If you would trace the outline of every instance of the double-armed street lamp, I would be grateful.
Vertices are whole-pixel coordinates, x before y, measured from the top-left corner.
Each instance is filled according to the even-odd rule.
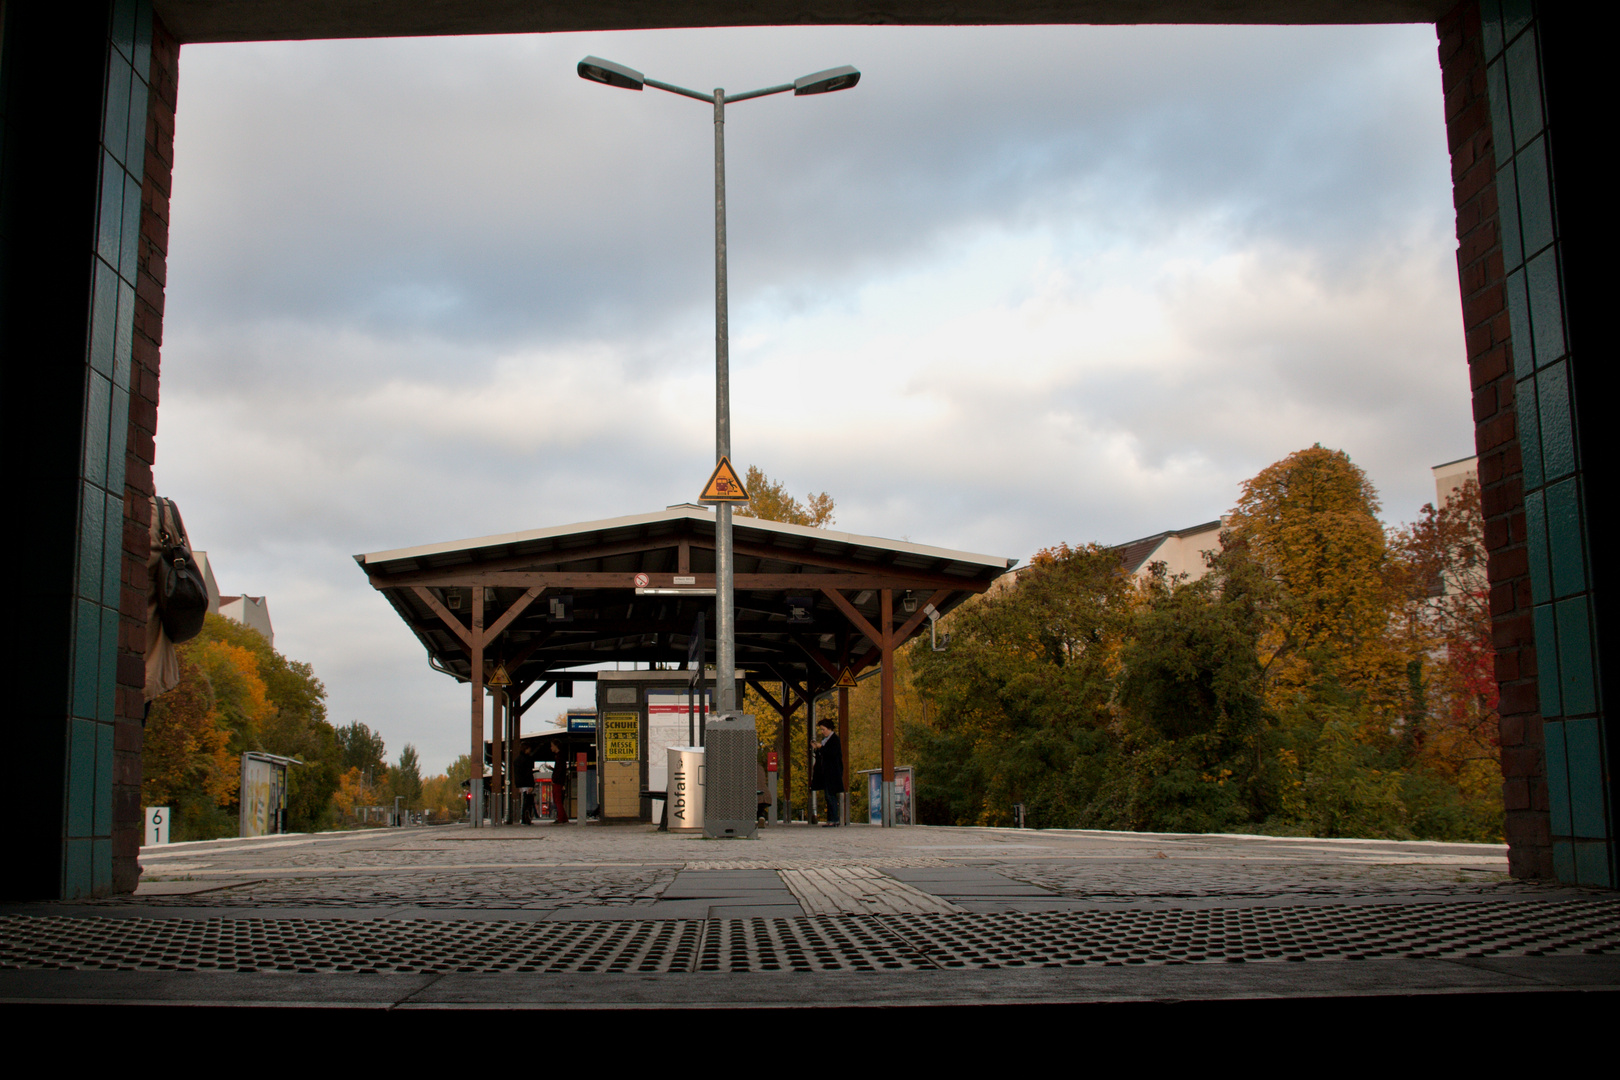
[[[712,104],[715,147],[716,399],[716,461],[729,462],[731,456],[729,390],[726,211],[724,160],[724,117],[726,104],[792,91],[797,96],[821,94],[853,88],[861,76],[853,66],[843,66],[799,78],[793,82],[729,96],[720,87],[707,94],[648,78],[639,71],[590,55],[577,64],[580,78],[616,87],[638,91],[647,86]],[[731,501],[719,501],[717,508],[717,627],[717,710],[722,713],[735,712],[735,626],[734,567]]]

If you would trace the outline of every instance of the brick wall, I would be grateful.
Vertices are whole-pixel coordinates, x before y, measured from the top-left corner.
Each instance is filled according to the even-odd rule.
[[[1551,878],[1553,874],[1546,770],[1537,675],[1521,464],[1514,396],[1514,369],[1495,177],[1496,166],[1478,0],[1465,0],[1437,22],[1457,222],[1458,266],[1484,509],[1497,679],[1500,691],[1500,739],[1511,872],[1518,877]]]
[[[140,792],[149,523],[155,449],[175,115],[179,45],[154,14],[141,216],[141,232],[126,452],[121,619],[118,661],[117,730],[115,748],[113,852],[113,891],[133,892],[139,875],[136,859],[145,833]]]

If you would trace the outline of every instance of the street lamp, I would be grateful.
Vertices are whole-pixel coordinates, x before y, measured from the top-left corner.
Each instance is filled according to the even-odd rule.
[[[716,387],[716,460],[730,460],[729,364],[724,147],[724,113],[726,104],[792,91],[798,97],[852,89],[860,80],[860,72],[848,65],[811,74],[789,83],[729,96],[720,87],[707,94],[655,80],[632,68],[589,55],[578,63],[578,75],[585,80],[639,92],[646,86],[713,104],[715,143]],[[735,619],[732,508],[728,501],[717,505],[717,708],[722,713],[735,711]]]

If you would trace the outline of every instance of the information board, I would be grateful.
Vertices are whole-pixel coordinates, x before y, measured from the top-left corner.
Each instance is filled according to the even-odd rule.
[[[693,745],[693,728],[701,732],[706,713],[706,691],[698,691],[693,702],[695,716],[689,721],[687,692],[658,690],[647,693],[648,714],[647,763],[649,789],[657,791],[666,790],[668,780],[668,748]]]

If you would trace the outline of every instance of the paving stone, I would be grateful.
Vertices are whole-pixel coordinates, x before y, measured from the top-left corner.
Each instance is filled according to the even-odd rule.
[[[149,908],[464,911],[598,911],[604,919],[624,917],[626,907],[693,899],[788,903],[778,872],[845,871],[865,867],[954,903],[1057,897],[1099,905],[1223,902],[1363,902],[1380,897],[1453,899],[1551,895],[1544,885],[1511,881],[1506,874],[1505,849],[1498,845],[1446,845],[1060,831],[854,827],[832,830],[787,826],[764,830],[755,841],[716,841],[661,833],[643,826],[603,827],[473,829],[454,827],[362,831],[259,841],[228,841],[143,849],[144,887],[139,895],[87,902],[89,906]]]
[[[782,904],[760,903],[716,903],[709,906],[707,917],[713,919],[754,918],[759,917],[798,917],[804,914],[799,902],[794,902]]]

